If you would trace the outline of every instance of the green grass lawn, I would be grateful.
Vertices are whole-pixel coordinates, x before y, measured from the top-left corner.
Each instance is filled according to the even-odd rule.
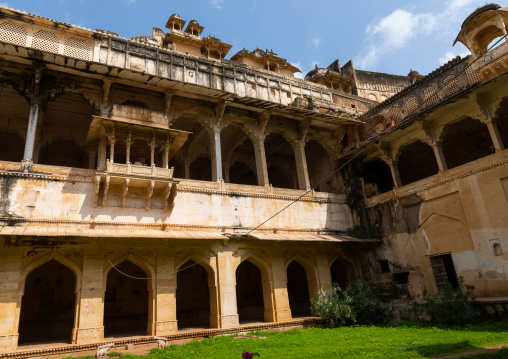
[[[455,326],[435,325],[404,322],[385,327],[367,326],[342,327],[333,329],[319,328],[281,332],[254,332],[249,334],[263,338],[253,338],[241,339],[230,336],[212,338],[190,342],[184,345],[173,345],[164,349],[157,349],[145,356],[136,358],[158,359],[167,358],[222,358],[240,358],[244,350],[260,353],[260,358],[382,358],[430,358],[451,353],[473,350],[495,344],[508,343],[508,322],[489,322],[477,325]],[[126,357],[135,358],[127,353]]]

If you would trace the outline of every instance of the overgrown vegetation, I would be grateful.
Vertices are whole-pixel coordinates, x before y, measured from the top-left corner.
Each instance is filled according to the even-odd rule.
[[[250,334],[260,338],[239,338],[232,336],[219,337],[190,342],[184,345],[175,345],[162,349],[156,349],[144,356],[124,355],[125,359],[137,358],[156,359],[177,358],[240,359],[244,350],[259,353],[261,359],[279,358],[306,359],[339,358],[395,358],[399,359],[416,358],[431,358],[447,354],[473,350],[484,347],[508,342],[508,322],[488,322],[477,325],[455,326],[425,323],[401,322],[383,327],[369,326],[353,326],[330,329],[326,328],[313,328],[283,332],[266,332],[258,331]]]
[[[330,297],[321,291],[317,297],[311,300],[311,308],[316,314],[322,318],[324,324],[332,328],[337,325],[364,324],[372,324],[385,323],[390,319],[388,306],[386,300],[392,298],[386,294],[386,288],[382,286],[375,287],[358,276],[348,281],[347,287],[343,290],[335,283]]]
[[[477,322],[480,318],[480,311],[473,305],[474,297],[473,291],[475,286],[465,284],[464,279],[459,277],[457,286],[448,285],[440,296],[436,296],[432,295],[425,290],[423,297],[423,301],[418,301],[417,298],[413,298],[412,303],[413,310],[416,317],[421,320],[425,320],[438,323],[461,325]]]

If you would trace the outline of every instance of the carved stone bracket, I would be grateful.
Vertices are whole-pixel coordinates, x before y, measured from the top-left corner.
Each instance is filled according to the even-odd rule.
[[[163,195],[164,203],[163,208],[165,211],[169,209],[169,211],[173,209],[175,204],[174,201],[176,197],[178,188],[178,183],[174,182],[170,183],[168,183],[164,190]]]
[[[102,206],[106,206],[107,202],[107,197],[109,189],[111,177],[110,176],[106,176],[103,193],[102,202]]]
[[[156,181],[152,180],[146,189],[145,200],[145,210],[149,210],[150,208],[151,196],[152,198],[154,188],[155,186],[155,182]]]
[[[130,179],[128,178],[126,178],[122,188],[121,200],[121,204],[122,208],[125,208],[126,204],[126,199],[129,187]]]

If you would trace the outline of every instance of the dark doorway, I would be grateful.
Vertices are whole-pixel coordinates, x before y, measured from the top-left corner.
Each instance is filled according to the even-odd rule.
[[[385,162],[380,159],[373,159],[375,160],[365,163],[363,166],[361,174],[363,178],[364,182],[365,194],[368,197],[370,197],[393,190],[394,186],[390,168]]]
[[[72,271],[55,260],[51,260],[31,272],[26,278],[25,287],[21,308],[19,330],[19,343],[24,344],[48,342],[60,342],[71,343],[72,333],[74,323],[75,303],[75,276]]]
[[[238,267],[236,271],[236,293],[238,314],[240,322],[251,321],[264,321],[264,309],[263,292],[261,276],[261,272],[257,266],[248,261],[243,261]]]
[[[444,289],[444,288],[450,284],[454,286],[458,286],[458,281],[451,254],[445,254],[447,255],[436,256],[430,257],[430,259],[436,283],[438,289],[438,293],[441,293]]]
[[[429,177],[438,173],[439,169],[434,152],[431,146],[421,141],[417,141],[408,145],[401,147],[400,151],[401,151],[398,162],[398,168],[402,185],[406,185],[413,182]]]
[[[484,123],[471,118],[467,118],[459,122],[445,126],[442,148],[447,164],[450,169],[481,158],[489,155],[495,152],[494,146],[487,127]]]
[[[289,301],[292,317],[311,316],[310,303],[310,299],[307,278],[305,270],[300,264],[295,261],[292,261],[287,268],[287,285]]]
[[[188,261],[180,267],[180,270],[177,275],[176,305],[178,325],[179,329],[186,328],[208,328],[210,325],[210,298],[208,276],[207,271],[200,265],[193,261]]]
[[[40,163],[48,165],[81,168],[86,168],[85,164],[87,156],[85,151],[78,146],[73,141],[67,140],[59,140],[41,149],[39,164]]]
[[[332,264],[330,269],[332,282],[337,284],[343,289],[345,289],[347,282],[349,278],[349,274],[345,266],[341,263],[339,259],[336,259]]]
[[[211,176],[211,162],[210,158],[199,157],[190,164],[190,179],[200,180],[205,181],[211,181],[212,177]]]
[[[146,335],[148,326],[148,293],[147,289],[148,279],[133,279],[136,278],[147,278],[148,276],[145,271],[130,261],[127,260],[115,266],[118,270],[112,268],[109,272],[107,278],[104,306],[104,326],[105,336],[128,335]]]
[[[244,163],[240,161],[236,161],[229,169],[229,173],[230,183],[250,185],[257,185],[257,177],[255,173]]]

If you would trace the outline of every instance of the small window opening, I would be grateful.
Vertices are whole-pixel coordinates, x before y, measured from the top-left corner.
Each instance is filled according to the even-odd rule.
[[[384,273],[386,273],[390,272],[390,269],[388,260],[381,260],[379,263],[381,268],[381,272]]]
[[[286,92],[287,97],[290,98],[291,98],[291,93],[290,92]]]
[[[447,254],[445,255],[430,257],[433,272],[438,290],[439,294],[443,291],[445,287],[452,283],[453,287],[458,285],[458,281],[451,254]]]
[[[410,273],[406,271],[406,272],[393,273],[392,276],[393,281],[395,284],[404,285],[408,284],[409,280],[409,275]]]
[[[255,84],[251,84],[251,88],[254,90],[256,90],[256,85]]]
[[[501,256],[503,255],[503,251],[499,243],[495,243],[493,246],[494,254],[496,256]]]
[[[271,92],[274,97],[276,94],[275,89],[271,89]]]
[[[352,109],[353,108],[356,108],[355,104],[351,104]]]
[[[180,30],[180,26],[179,25],[175,25],[174,28],[176,30]]]

